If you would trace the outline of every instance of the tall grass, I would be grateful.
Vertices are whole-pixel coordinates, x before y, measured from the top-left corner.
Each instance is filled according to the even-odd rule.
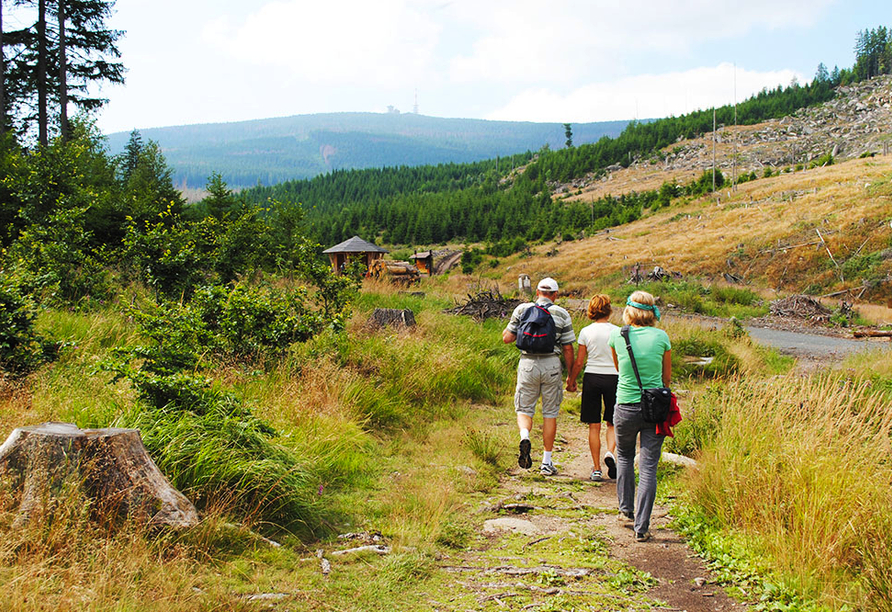
[[[513,381],[512,352],[501,343],[499,322],[488,322],[482,325],[464,318],[427,310],[417,314],[418,326],[411,330],[369,329],[361,319],[352,330],[351,350],[343,357],[343,366],[347,371],[345,384],[340,391],[341,400],[352,407],[373,426],[393,427],[408,424],[417,419],[431,420],[444,416],[458,417],[469,403],[493,403],[510,391]]]
[[[892,576],[887,569],[892,566],[892,471],[892,417],[885,394],[863,381],[827,376],[816,378],[791,377],[766,381],[738,380],[712,398],[717,405],[709,418],[719,422],[713,429],[714,441],[700,455],[700,469],[689,479],[691,501],[724,527],[748,533],[770,562],[797,590],[830,606],[847,604],[857,609],[892,611]]]

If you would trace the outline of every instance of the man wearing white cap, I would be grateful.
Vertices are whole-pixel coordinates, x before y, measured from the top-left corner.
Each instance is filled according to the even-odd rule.
[[[514,403],[521,438],[518,465],[526,470],[532,466],[530,434],[537,401],[542,397],[543,433],[544,449],[540,473],[548,476],[558,474],[551,457],[556,433],[556,421],[563,396],[561,354],[568,367],[574,363],[573,343],[576,339],[570,315],[566,310],[554,304],[558,291],[558,283],[552,278],[546,277],[537,284],[537,301],[521,304],[515,309],[502,335],[503,343],[515,342],[521,350]]]

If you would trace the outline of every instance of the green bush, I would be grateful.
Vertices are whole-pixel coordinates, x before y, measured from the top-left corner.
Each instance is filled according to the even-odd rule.
[[[206,242],[209,236],[177,218],[171,213],[159,215],[162,220],[154,223],[146,222],[142,224],[132,222],[127,226],[125,240],[125,260],[135,272],[137,277],[155,290],[156,296],[174,298],[189,297],[196,286],[208,280],[208,271],[211,267],[206,254],[207,246],[198,244],[196,237]]]
[[[55,358],[59,345],[43,337],[36,331],[34,326],[37,315],[37,307],[27,296],[23,295],[16,283],[6,275],[0,275],[0,370],[15,376],[27,374],[43,363]]]
[[[47,305],[77,305],[94,299],[107,300],[111,292],[110,276],[101,256],[90,247],[91,234],[85,229],[85,217],[88,207],[57,210],[49,214],[45,222],[33,224],[24,229],[10,249],[11,266],[27,288],[28,292]]]
[[[241,513],[245,519],[281,527],[304,537],[318,537],[333,520],[332,504],[321,495],[325,487],[361,470],[358,462],[320,461],[329,451],[313,454],[313,461],[301,461],[299,453],[280,443],[278,432],[255,416],[251,408],[231,393],[213,385],[200,372],[217,361],[270,358],[281,355],[292,343],[307,339],[319,329],[324,317],[306,306],[306,291],[237,285],[231,288],[203,287],[189,304],[158,304],[150,310],[130,310],[147,343],[143,345],[115,351],[116,358],[103,365],[115,374],[115,380],[126,379],[134,388],[141,402],[119,420],[120,425],[139,428],[148,449],[172,483],[204,508],[218,505]],[[351,455],[339,450],[339,441],[330,452],[332,457]],[[358,428],[343,443],[354,443],[361,433]]]

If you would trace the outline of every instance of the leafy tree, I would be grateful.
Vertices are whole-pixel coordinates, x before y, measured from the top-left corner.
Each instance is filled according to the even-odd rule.
[[[566,140],[565,144],[567,148],[573,148],[572,135],[572,127],[570,123],[564,123],[563,125],[565,130],[565,134]]]
[[[816,72],[815,76],[814,81],[818,83],[826,83],[830,82],[830,75],[826,67],[823,63],[819,63]]]

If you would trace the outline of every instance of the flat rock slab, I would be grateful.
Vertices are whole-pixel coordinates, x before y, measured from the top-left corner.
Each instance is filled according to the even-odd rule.
[[[486,534],[494,534],[507,531],[521,533],[525,535],[540,535],[543,531],[530,521],[516,518],[506,517],[504,518],[491,519],[484,522],[483,531]]]

